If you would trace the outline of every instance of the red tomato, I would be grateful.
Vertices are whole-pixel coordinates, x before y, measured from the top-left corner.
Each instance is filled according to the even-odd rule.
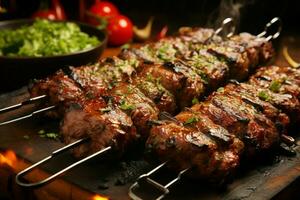
[[[119,11],[115,5],[109,2],[105,1],[96,1],[96,2],[89,10],[91,13],[92,14],[96,16],[110,18],[119,15]],[[100,23],[95,18],[91,17],[87,20],[92,24],[94,25],[98,25]]]
[[[39,10],[35,12],[32,16],[32,18],[40,18],[52,20],[56,20],[57,19],[56,12],[52,10]]]
[[[112,45],[120,45],[124,44],[128,42],[132,39],[133,35],[133,27],[132,23],[127,17],[122,15],[119,15],[112,18],[108,21],[107,32],[108,30],[108,43]]]

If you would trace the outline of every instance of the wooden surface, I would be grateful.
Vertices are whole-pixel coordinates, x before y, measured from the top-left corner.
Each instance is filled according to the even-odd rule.
[[[58,131],[58,122],[37,116],[33,118],[5,126],[0,127],[0,149],[4,151],[13,150],[19,156],[13,168],[6,165],[0,165],[0,193],[12,198],[10,199],[93,199],[94,195],[97,193],[103,196],[108,196],[112,199],[128,199],[127,191],[129,186],[140,174],[149,170],[152,166],[143,161],[140,157],[112,162],[97,158],[76,168],[50,184],[41,188],[32,190],[25,190],[14,185],[14,174],[32,163],[36,162],[50,154],[54,150],[63,146],[61,142],[54,140],[39,137],[37,133],[41,128],[49,132]],[[206,184],[197,183],[184,180],[173,188],[171,194],[167,199],[265,199],[275,198],[280,199],[292,187],[299,186],[299,181],[296,181],[300,174],[300,149],[296,148],[298,153],[296,157],[290,157],[280,156],[278,163],[262,163],[255,165],[249,169],[242,170],[226,190],[222,190],[205,186]],[[75,160],[70,154],[66,153],[48,164],[43,166],[25,178],[30,182],[38,180],[43,177],[52,172],[75,161]],[[281,49],[283,44],[289,47],[289,52],[295,59],[300,61],[300,36],[286,36],[280,42],[277,56],[275,63],[281,65],[287,65],[282,56]],[[24,99],[29,98],[25,88],[7,94],[0,95],[0,107],[14,103]],[[17,112],[11,112],[7,115],[0,115],[0,121],[28,112],[35,107],[28,106]],[[118,48],[108,48],[101,57],[116,55],[121,50]],[[117,182],[127,176],[128,182],[123,185]],[[127,170],[135,166],[134,173]],[[297,198],[296,193],[292,193],[293,197]]]

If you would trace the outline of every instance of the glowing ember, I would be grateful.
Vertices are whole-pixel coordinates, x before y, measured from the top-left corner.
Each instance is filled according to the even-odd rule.
[[[93,196],[92,199],[93,200],[109,200],[109,198],[101,196],[97,194],[98,195]]]
[[[3,153],[0,153],[0,165],[4,165],[5,164],[11,166],[9,167],[14,167],[16,163],[17,159],[16,155],[13,151],[9,150]]]

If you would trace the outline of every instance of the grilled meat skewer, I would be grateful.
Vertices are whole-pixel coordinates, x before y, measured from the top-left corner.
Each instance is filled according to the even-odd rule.
[[[195,71],[197,70],[197,66],[193,67],[187,66],[186,63],[180,60],[174,60],[173,63],[166,63],[155,67],[151,66],[144,66],[139,73],[139,76],[134,77],[127,83],[120,83],[107,94],[115,103],[116,107],[120,108],[130,116],[133,124],[136,128],[138,133],[142,133],[142,138],[147,138],[149,130],[151,127],[148,122],[157,120],[159,112],[167,111],[173,114],[176,107],[176,103],[171,93],[177,90],[176,97],[180,97],[182,101],[180,103],[184,102],[185,105],[188,101],[192,102],[192,99],[196,98],[197,100],[198,95],[203,93],[201,77]],[[84,135],[79,134],[80,137],[87,136],[93,138],[95,136],[104,134],[102,129],[94,129],[93,133],[89,133],[88,126],[77,127],[76,123],[81,118],[77,117],[73,122],[69,116],[73,116],[72,110],[69,110],[66,114],[66,120],[63,120],[62,127],[62,133],[65,137],[67,143],[73,142],[74,140],[78,139],[78,131]],[[86,122],[91,114],[91,120],[95,120],[92,116],[95,113],[101,115],[101,113],[93,112],[90,114],[86,114],[86,109],[81,109],[84,114],[78,114],[81,112],[77,109],[74,111],[77,116],[85,116],[81,120]],[[221,63],[211,55],[210,55],[205,58],[210,58],[209,62],[212,63],[216,62]],[[79,149],[76,155],[85,155],[85,152],[81,152],[81,154]],[[105,146],[98,146],[99,149],[92,148],[94,152],[104,147]],[[161,81],[161,74],[162,71],[166,78]],[[180,86],[180,83],[185,80],[184,85],[185,87]],[[172,77],[174,85],[168,77]],[[76,126],[76,131],[71,129]],[[128,91],[134,90],[133,94]],[[163,85],[167,85],[165,89]],[[99,123],[103,123],[103,121],[99,121]],[[106,127],[104,123],[102,127]],[[179,71],[182,74],[178,74]],[[72,136],[74,133],[74,139]],[[170,90],[169,92],[166,88]]]
[[[207,100],[190,108],[178,114],[173,121],[165,121],[160,125],[152,128],[146,144],[146,149],[152,159],[157,160],[164,161],[168,160],[171,168],[180,171],[187,168],[191,168],[190,176],[200,178],[209,178],[210,181],[217,182],[224,180],[229,175],[238,167],[241,156],[253,156],[260,152],[269,150],[278,145],[280,140],[280,136],[289,126],[289,120],[294,121],[300,116],[299,104],[296,92],[300,86],[297,82],[298,81],[299,69],[290,69],[286,67],[269,66],[258,70],[250,79],[249,83],[233,84],[228,85],[209,96]],[[289,79],[294,80],[293,84],[285,87],[289,88],[292,86],[293,90],[284,87],[276,92],[272,91],[274,89],[269,85],[257,84],[257,78],[263,74],[269,74],[269,82],[276,80],[280,77],[290,76]],[[265,98],[259,94],[260,89],[274,94],[268,98]],[[287,95],[291,96],[284,101],[278,101],[279,98]],[[273,76],[269,73],[275,71],[279,73]]]
[[[133,49],[125,51],[119,55],[120,59],[116,57],[104,59],[94,66],[75,68],[70,68],[70,79],[68,82],[75,80],[77,87],[84,91],[87,96],[97,96],[102,95],[108,90],[112,88],[121,81],[130,81],[133,76],[139,76],[139,72],[145,72],[144,68],[153,67],[149,72],[155,78],[160,79],[161,85],[177,98],[177,102],[180,108],[191,105],[192,99],[203,96],[205,92],[210,88],[208,86],[212,85],[212,89],[216,88],[219,83],[223,83],[228,78],[228,65],[223,61],[219,61],[219,58],[209,53],[205,44],[198,52],[194,49],[189,47],[187,36],[180,36],[178,37],[165,39],[151,45],[147,45],[139,49]],[[48,91],[52,90],[61,91],[68,90],[67,85],[57,80],[61,75],[61,71],[58,77],[51,77],[45,80],[38,81],[31,90],[32,96],[36,96],[42,94],[48,94],[50,103],[55,103],[68,100],[70,99],[63,96],[63,91],[54,94]],[[147,60],[141,54],[148,54],[151,59],[159,63],[165,62],[170,60],[174,61],[170,66],[176,66],[169,68],[161,64],[153,64],[151,63],[145,64]],[[201,38],[200,31],[212,32],[205,29],[197,32],[198,36],[197,38],[198,44],[207,40],[209,33]],[[249,45],[257,40],[264,41],[262,44],[258,44],[257,49],[261,48],[264,43],[269,43],[261,39],[252,38],[248,41]],[[186,90],[188,94],[184,95],[176,95],[177,90]],[[164,111],[175,113],[176,108],[168,108]],[[193,77],[198,77],[199,81],[194,82]],[[272,47],[267,51],[269,55],[272,51]],[[174,52],[170,55],[165,55],[166,52]],[[248,44],[244,40],[243,45]],[[66,74],[63,79],[67,79]],[[137,51],[141,53],[132,53]],[[165,57],[171,58],[166,60]],[[63,116],[63,113],[58,114]]]
[[[85,146],[74,150],[77,156],[96,151],[108,145],[118,144],[119,134],[129,132],[133,137],[129,136],[134,142],[140,134],[142,138],[147,138],[151,126],[149,122],[157,121],[159,113],[164,111],[174,114],[179,110],[190,105],[195,100],[202,97],[207,92],[210,85],[212,90],[218,87],[230,77],[231,63],[235,63],[231,56],[245,55],[250,62],[254,55],[263,54],[262,58],[257,56],[252,62],[264,62],[269,59],[268,55],[272,55],[272,48],[264,52],[261,48],[268,42],[263,39],[258,39],[251,37],[242,40],[243,42],[226,41],[222,42],[220,37],[214,37],[209,43],[205,44],[211,34],[207,34],[206,29],[200,29],[194,32],[185,32],[182,36],[166,38],[158,42],[147,45],[139,49],[132,49],[124,51],[117,57],[108,58],[101,61],[96,65],[90,67],[70,68],[69,78],[61,72],[48,79],[40,81],[32,90],[34,94],[43,93],[54,90],[50,96],[50,101],[62,104],[57,115],[64,116],[61,128],[65,143],[70,143],[80,138],[87,136],[92,138],[91,150]],[[229,53],[221,56],[210,52],[214,41],[223,48],[228,49]],[[69,84],[72,90],[79,91],[64,99],[64,91],[68,91]],[[192,36],[194,40],[189,40],[188,34]],[[239,47],[238,51],[230,47]],[[121,114],[119,119],[115,113]],[[248,73],[249,62],[246,67]],[[63,82],[58,79],[64,77]],[[122,110],[127,116],[120,113]],[[48,84],[53,88],[47,88]],[[112,133],[106,133],[108,129]],[[125,148],[119,147],[120,151]]]

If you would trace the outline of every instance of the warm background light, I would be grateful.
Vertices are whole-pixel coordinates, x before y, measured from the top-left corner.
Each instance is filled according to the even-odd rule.
[[[8,150],[8,151],[1,153],[0,154],[0,165],[4,165],[5,164],[11,166],[9,167],[14,167],[16,163],[17,159],[16,155],[12,150]]]
[[[98,195],[94,195],[96,196],[93,196],[92,200],[109,200],[109,198]]]

